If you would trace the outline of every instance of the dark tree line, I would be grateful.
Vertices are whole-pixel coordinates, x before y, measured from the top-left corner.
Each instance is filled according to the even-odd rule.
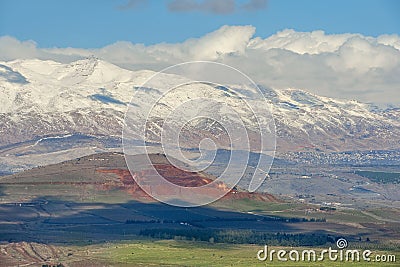
[[[188,240],[203,241],[220,243],[241,244],[253,244],[278,246],[319,246],[328,243],[335,243],[335,237],[324,234],[298,234],[276,233],[259,232],[251,230],[226,230],[192,229],[146,229],[141,231],[140,230],[140,235],[158,239],[171,239]]]

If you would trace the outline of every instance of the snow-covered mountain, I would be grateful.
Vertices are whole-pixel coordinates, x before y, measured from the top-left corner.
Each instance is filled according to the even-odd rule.
[[[155,72],[149,71],[129,71],[93,57],[67,64],[63,64],[52,61],[32,60],[19,60],[0,63],[0,147],[4,149],[18,143],[36,140],[44,137],[77,134],[84,136],[107,136],[118,139],[121,135],[124,117],[127,107],[137,87],[141,86]],[[281,90],[262,87],[267,98],[273,105],[273,115],[275,120],[277,137],[277,152],[313,150],[332,151],[383,149],[400,149],[400,110],[394,108],[386,110],[377,109],[370,105],[354,101],[334,99],[315,95],[299,89],[289,89]],[[168,82],[169,75],[165,75],[165,82]]]

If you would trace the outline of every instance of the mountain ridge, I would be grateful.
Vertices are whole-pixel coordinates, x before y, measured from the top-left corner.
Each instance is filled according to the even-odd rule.
[[[150,71],[129,71],[93,57],[67,64],[38,60],[17,60],[9,62],[0,62],[0,143],[1,146],[37,139],[46,136],[69,134],[99,135],[120,136],[124,122],[124,115],[128,104],[136,89],[156,72]],[[312,150],[333,151],[382,149],[393,149],[400,148],[400,110],[395,108],[385,110],[352,100],[343,100],[315,95],[300,89],[274,89],[260,86],[263,93],[272,106],[272,112],[275,120],[277,139],[277,152]],[[165,79],[171,78],[165,74]]]

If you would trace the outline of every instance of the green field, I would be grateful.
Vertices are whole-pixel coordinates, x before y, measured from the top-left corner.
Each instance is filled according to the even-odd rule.
[[[143,241],[132,243],[119,244],[112,247],[108,250],[111,262],[120,266],[299,266],[364,266],[398,266],[398,262],[391,263],[363,262],[335,262],[327,260],[320,262],[282,262],[275,259],[272,262],[268,260],[264,262],[260,261],[256,258],[256,254],[263,247],[255,245],[238,245],[214,244],[203,242],[176,241],[172,240],[170,241]],[[387,252],[377,252],[373,251],[371,258],[375,257],[376,253],[383,255],[395,255],[397,262],[400,256],[399,251],[395,252],[391,251]],[[273,247],[270,249],[282,249],[289,250],[292,248],[285,248]],[[295,248],[300,252],[304,249],[311,249],[309,248]],[[320,252],[321,248],[316,250]]]
[[[275,216],[290,218],[323,219],[329,222],[341,223],[345,222],[356,223],[374,223],[379,222],[379,220],[366,214],[359,210],[353,209],[338,209],[334,211],[322,212],[315,205],[289,202],[282,203],[266,202],[262,202],[250,199],[241,199],[243,200],[227,201],[219,201],[214,203],[213,206],[224,208],[241,211],[242,212],[250,212],[262,215]],[[393,211],[388,212],[385,210],[378,210],[383,217],[387,217],[393,215]],[[317,209],[317,211],[310,212],[306,212],[307,209]]]

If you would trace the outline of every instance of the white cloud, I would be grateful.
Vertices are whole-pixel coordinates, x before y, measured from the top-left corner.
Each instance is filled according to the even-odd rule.
[[[199,39],[195,39],[187,41],[183,44],[185,50],[189,52],[194,59],[200,59],[205,58],[209,60],[216,60],[220,55],[227,54],[238,54],[243,55],[249,42],[251,38],[255,32],[255,28],[251,26],[223,26],[218,30],[214,32],[210,33]]]
[[[370,40],[357,36],[348,39],[340,46],[337,52],[327,57],[332,67],[337,71],[345,71],[352,70],[363,73],[380,69],[383,71],[389,71],[399,66],[400,62],[399,50],[394,47],[375,42],[377,40]]]
[[[385,44],[386,45],[391,46],[399,50],[400,50],[400,40],[399,36],[394,34],[392,35],[388,35],[384,34],[386,35],[382,35],[377,38],[377,42],[381,44]]]
[[[182,43],[174,44],[163,43],[149,46],[127,42],[117,42],[99,49],[57,48],[42,49],[37,47],[34,41],[20,41],[11,37],[0,37],[0,60],[11,60],[21,58],[30,58],[51,59],[62,62],[69,62],[92,54],[98,57],[123,67],[133,69],[146,69],[159,70],[172,64],[193,60],[210,60],[222,62],[234,66],[250,76],[257,82],[265,85],[280,88],[285,88],[289,87],[300,88],[322,95],[334,97],[355,99],[365,102],[400,104],[400,37],[396,35],[383,35],[376,38],[368,37],[358,34],[326,34],[322,31],[306,32],[297,32],[293,30],[284,30],[264,39],[257,37],[253,38],[256,29],[251,26],[225,26],[198,39],[190,39]]]
[[[18,58],[33,58],[38,57],[39,52],[36,47],[36,43],[32,41],[26,41],[22,42],[12,37],[8,36],[3,36],[1,37],[0,38],[0,60],[12,60]]]
[[[271,36],[265,39],[255,38],[252,40],[251,47],[255,49],[261,49],[268,50],[274,48],[284,49],[292,51],[301,54],[309,53],[310,54],[318,54],[324,52],[333,52],[337,50],[346,40],[354,36],[359,36],[355,34],[338,34],[326,35],[323,31],[303,32],[297,32],[291,29],[286,29]]]

